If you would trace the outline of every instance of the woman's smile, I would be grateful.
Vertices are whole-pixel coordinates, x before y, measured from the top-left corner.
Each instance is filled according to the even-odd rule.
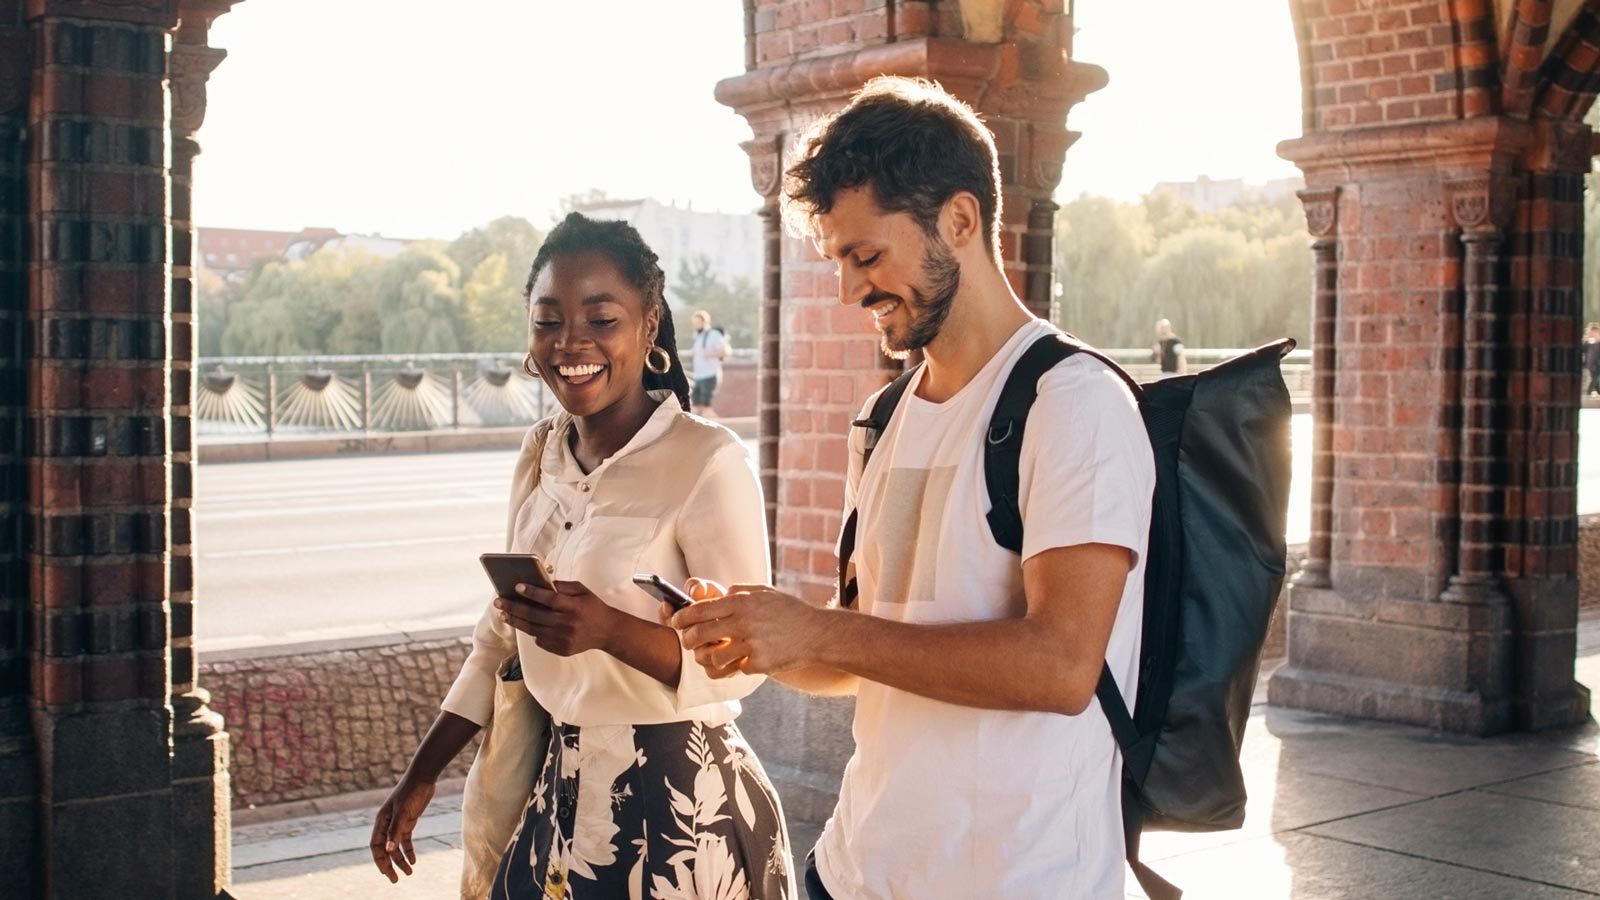
[[[589,363],[585,364],[557,365],[555,369],[560,377],[570,386],[580,386],[598,380],[599,376],[609,368],[605,365]]]

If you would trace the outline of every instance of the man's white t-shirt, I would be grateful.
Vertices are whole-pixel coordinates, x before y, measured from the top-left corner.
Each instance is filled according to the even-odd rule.
[[[1122,900],[1125,867],[1120,807],[1120,754],[1097,700],[1080,716],[980,709],[945,703],[862,680],[853,727],[856,750],[845,771],[838,804],[815,849],[819,875],[836,900],[993,897]],[[1019,557],[996,544],[984,516],[990,507],[983,471],[983,438],[1003,381],[1025,349],[1055,329],[1038,319],[1022,327],[964,389],[942,404],[916,397],[920,374],[912,381],[866,472],[860,472],[861,429],[852,429],[853,464],[847,492],[859,511],[856,569],[861,612],[897,621],[932,624],[1020,617],[1026,608]],[[1024,532],[1023,560],[1049,549],[1096,542],[1126,547],[1135,553],[1109,643],[1107,660],[1132,709],[1142,617],[1144,561],[1155,477],[1151,449],[1134,401],[1120,379],[1103,364],[1080,353],[1043,375],[1026,426],[1019,471]],[[997,669],[1008,665],[1003,653],[991,663]]]
[[[727,349],[727,340],[721,331],[709,327],[696,333],[692,346],[691,363],[692,374],[695,379],[718,377],[722,374],[723,358]]]

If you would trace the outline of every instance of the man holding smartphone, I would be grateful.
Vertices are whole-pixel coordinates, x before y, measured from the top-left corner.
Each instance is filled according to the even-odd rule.
[[[983,442],[997,394],[1022,351],[1055,329],[1031,315],[1014,294],[999,261],[999,170],[992,137],[970,109],[932,84],[886,77],[867,84],[844,110],[808,133],[785,182],[785,216],[839,267],[841,302],[870,310],[891,356],[922,350],[925,360],[864,467],[865,434],[853,428],[846,501],[860,516],[854,573],[860,591],[855,606],[818,608],[768,586],[734,585],[724,599],[702,601],[672,616],[685,644],[710,674],[767,673],[813,694],[857,694],[854,755],[844,774],[838,804],[810,859],[806,883],[813,898],[995,897],[1109,900],[1124,897],[1119,751],[1093,692],[1106,661],[1133,708],[1142,608],[1144,558],[1155,475],[1148,440],[1133,399],[1116,375],[1086,354],[1073,355],[1043,375],[1027,422],[1019,469],[1024,537],[1021,557],[997,545],[988,527]]]

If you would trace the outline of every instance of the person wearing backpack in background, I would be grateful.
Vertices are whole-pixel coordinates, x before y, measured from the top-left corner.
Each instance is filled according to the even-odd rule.
[[[692,320],[695,331],[692,347],[692,367],[693,381],[691,393],[693,412],[704,417],[714,417],[713,397],[721,378],[723,361],[729,354],[730,350],[723,328],[712,326],[710,312],[701,308],[693,313]]]
[[[839,267],[840,301],[872,312],[886,352],[899,357],[920,349],[926,362],[909,380],[899,409],[870,447],[867,429],[853,428],[845,504],[860,517],[854,578],[837,603],[820,609],[765,585],[733,585],[724,598],[701,601],[671,617],[685,644],[712,676],[760,672],[815,694],[856,694],[855,752],[844,774],[838,804],[807,864],[810,896],[853,900],[984,896],[1108,900],[1125,896],[1120,750],[1095,695],[1103,667],[1113,674],[1129,709],[1134,706],[1154,470],[1151,447],[1132,396],[1118,375],[1088,354],[1072,355],[1043,373],[1020,446],[1018,504],[1027,524],[1019,555],[1000,546],[986,521],[985,438],[1000,388],[1025,349],[1059,332],[1022,306],[1001,268],[999,249],[1000,181],[993,138],[971,109],[932,83],[879,77],[805,136],[785,182],[785,217]]]
[[[1152,347],[1152,359],[1159,364],[1161,377],[1186,374],[1188,370],[1182,339],[1176,335],[1169,319],[1163,318],[1156,322],[1156,342]]]

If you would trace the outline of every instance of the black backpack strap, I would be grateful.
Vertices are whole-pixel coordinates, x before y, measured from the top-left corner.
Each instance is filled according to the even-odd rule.
[[[1104,663],[1096,689],[1096,695],[1123,755],[1123,771],[1121,805],[1125,840],[1125,857],[1145,895],[1152,900],[1180,900],[1183,892],[1140,861],[1140,841],[1143,823],[1143,809],[1129,764],[1130,754],[1148,754],[1152,746],[1151,741],[1140,741],[1140,736],[1108,665]]]
[[[920,368],[920,364],[905,371],[881,392],[870,409],[866,418],[852,421],[852,426],[866,429],[863,457],[863,472],[872,455],[879,438],[887,428],[911,380]],[[841,607],[854,607],[858,592],[855,579],[848,579],[848,569],[855,548],[858,516],[857,510],[853,508],[847,513],[840,536],[838,558],[838,594]]]
[[[1023,533],[1019,501],[1020,483],[1019,468],[1023,434],[1030,409],[1037,396],[1039,379],[1054,366],[1080,349],[1081,345],[1057,335],[1051,335],[1036,340],[1015,364],[1001,388],[986,436],[984,459],[985,480],[991,507],[987,517],[993,537],[1000,546],[1020,555]]]
[[[1019,554],[1022,548],[1023,524],[1020,509],[1020,454],[1027,416],[1037,396],[1039,379],[1057,364],[1075,353],[1083,352],[1102,362],[1117,374],[1137,400],[1143,397],[1142,387],[1116,363],[1070,335],[1052,335],[1036,340],[1016,363],[1001,390],[985,441],[985,478],[991,505],[988,520],[997,544]],[[1129,778],[1129,759],[1150,752],[1149,741],[1141,742],[1139,732],[1108,665],[1103,663],[1095,692],[1124,758],[1122,805],[1126,858],[1140,886],[1151,900],[1180,900],[1181,892],[1138,859],[1144,812],[1134,784]]]

